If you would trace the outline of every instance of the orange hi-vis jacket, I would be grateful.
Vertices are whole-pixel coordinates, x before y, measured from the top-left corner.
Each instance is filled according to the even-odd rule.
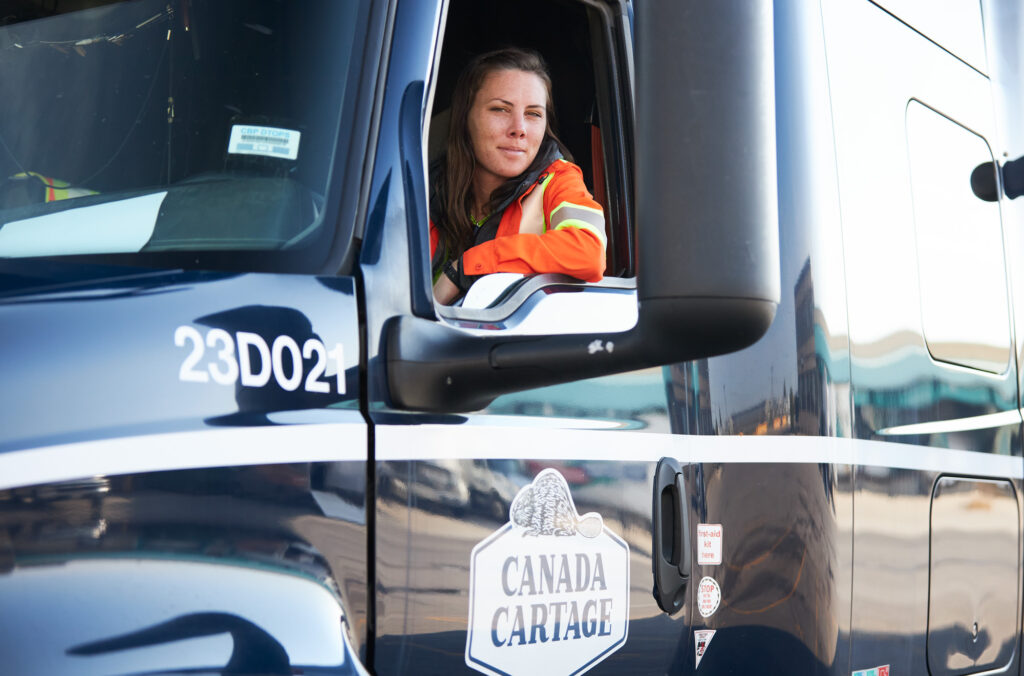
[[[477,276],[499,272],[511,272],[524,274],[547,273],[561,273],[586,281],[595,282],[602,278],[606,263],[605,251],[606,241],[603,210],[587,190],[579,167],[563,159],[556,159],[528,188],[504,209],[494,238],[471,247],[462,255],[460,268],[464,275]],[[431,222],[430,235],[431,255],[433,259],[439,239],[438,231]]]

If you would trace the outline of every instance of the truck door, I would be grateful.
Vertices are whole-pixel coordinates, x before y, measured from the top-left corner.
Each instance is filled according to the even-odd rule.
[[[376,501],[374,514],[376,633],[371,662],[377,673],[519,673],[530,668],[540,673],[579,673],[597,665],[624,673],[664,673],[685,657],[686,621],[662,614],[650,592],[651,503],[658,434],[669,432],[661,368],[506,396],[477,413],[453,415],[414,413],[371,395]],[[385,109],[384,123],[397,125],[402,144],[377,155],[381,190],[374,193],[383,222],[400,219],[383,245],[368,240],[362,256],[368,294],[387,286],[392,296],[411,285],[408,258],[421,255],[413,227],[426,229],[427,141],[443,123],[430,124],[427,83],[436,80],[434,111],[444,113],[455,76],[468,53],[492,50],[495,45],[562,34],[538,46],[548,48],[565,137],[584,140],[582,164],[592,181],[594,160],[626,162],[621,146],[601,155],[597,110],[602,109],[607,141],[625,144],[619,121],[606,114],[623,103],[609,92],[598,105],[593,81],[626,75],[613,64],[594,65],[594,52],[620,59],[626,19],[614,6],[543,5],[550,21],[531,34],[531,22],[511,18],[541,8],[503,3],[399,3],[388,85],[404,93],[394,109]],[[608,247],[622,269],[609,275],[591,310],[605,316],[605,325],[632,326],[636,313],[628,271],[629,251]],[[505,307],[505,316],[474,324],[551,331],[574,321],[587,321],[586,310],[569,308],[572,319],[555,324],[549,311],[532,313],[528,305]],[[400,302],[389,306],[375,300],[368,306],[370,327],[388,312],[407,312]],[[369,358],[371,387],[385,383],[381,355]],[[471,326],[467,308],[452,308],[447,322]],[[572,46],[604,34],[620,36],[589,49]],[[627,178],[618,165],[606,168],[612,186]],[[625,210],[626,191],[616,190],[609,206]],[[382,167],[403,166],[404,176],[381,174]],[[569,295],[552,285],[550,297],[559,302]],[[506,20],[512,21],[507,34],[489,34]],[[440,56],[433,72],[424,68]],[[444,45],[436,43],[444,25]],[[616,220],[624,233],[628,222]]]
[[[641,368],[673,362],[638,359],[622,374],[584,380],[592,371],[581,363],[579,374],[546,381],[545,374],[578,359],[618,359],[639,322],[635,254],[631,249],[633,131],[629,8],[625,3],[398,2],[372,190],[371,214],[360,260],[367,301],[367,386],[373,451],[373,643],[368,662],[377,673],[581,673],[592,669],[631,674],[677,673],[693,667],[696,649],[689,620],[693,586],[678,588],[679,604],[671,614],[664,613],[651,595],[655,473],[659,459],[670,452],[664,438],[669,432],[663,368]],[[511,43],[540,49],[553,68],[554,98],[565,139],[595,196],[603,192],[608,229],[609,265],[602,282],[590,285],[539,274],[475,307],[436,307],[429,298],[427,226],[430,147],[455,75],[472,55]],[[513,393],[494,398],[487,376],[464,365],[482,359],[482,373],[491,374],[486,347],[510,339],[509,360],[532,341],[587,340],[543,359],[532,349],[509,378],[540,376],[538,383],[576,381],[545,388],[507,385],[504,373],[497,373],[497,387]],[[755,221],[776,228],[774,202],[767,218]],[[693,467],[680,467],[686,483],[693,483]],[[774,179],[774,154],[768,172],[753,172]],[[427,364],[427,378],[410,365]],[[669,269],[651,260],[648,271]],[[676,214],[662,221],[667,231]]]

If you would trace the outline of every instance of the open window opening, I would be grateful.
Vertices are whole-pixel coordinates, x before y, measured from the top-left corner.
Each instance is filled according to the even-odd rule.
[[[622,44],[624,12],[619,3],[587,0],[452,0],[448,8],[441,54],[434,85],[433,107],[429,114],[427,161],[429,167],[445,152],[453,93],[461,70],[477,55],[506,47],[520,47],[538,52],[547,64],[552,80],[555,132],[581,170],[586,188],[604,210],[604,233],[607,242],[604,280],[587,284],[566,275],[544,274],[524,276],[500,273],[477,280],[460,306],[438,306],[437,310],[446,320],[470,329],[519,329],[538,304],[555,295],[574,296],[577,301],[564,303],[588,313],[620,317],[622,321],[601,324],[601,330],[627,330],[635,320],[635,275],[631,215],[631,101],[626,45]],[[538,332],[556,329],[545,320],[537,328]]]

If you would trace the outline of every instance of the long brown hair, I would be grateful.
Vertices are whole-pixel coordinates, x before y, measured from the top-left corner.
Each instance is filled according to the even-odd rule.
[[[446,151],[436,170],[438,174],[435,197],[438,201],[435,211],[437,218],[434,224],[439,233],[439,250],[445,252],[443,258],[454,260],[473,244],[474,227],[470,215],[473,206],[472,181],[476,160],[469,132],[469,113],[485,79],[493,72],[504,70],[516,70],[535,74],[542,80],[547,95],[545,142],[549,138],[558,144],[564,155],[569,155],[555,135],[551,79],[543,58],[534,51],[517,48],[507,48],[479,55],[470,62],[458,78],[452,99]],[[511,196],[525,175],[536,169],[533,165],[543,160],[544,153],[538,152],[530,166],[519,176],[509,179],[491,193],[485,209],[486,213]]]

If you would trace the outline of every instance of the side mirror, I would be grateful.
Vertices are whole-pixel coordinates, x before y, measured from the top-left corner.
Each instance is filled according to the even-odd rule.
[[[455,412],[482,409],[499,394],[738,351],[758,340],[771,325],[780,296],[774,97],[773,16],[771,4],[732,0],[709,3],[703,0],[635,4],[636,140],[637,324],[623,333],[532,336],[473,336],[446,324],[411,316],[395,317],[386,328],[388,385],[393,404],[401,408],[438,412]]]

